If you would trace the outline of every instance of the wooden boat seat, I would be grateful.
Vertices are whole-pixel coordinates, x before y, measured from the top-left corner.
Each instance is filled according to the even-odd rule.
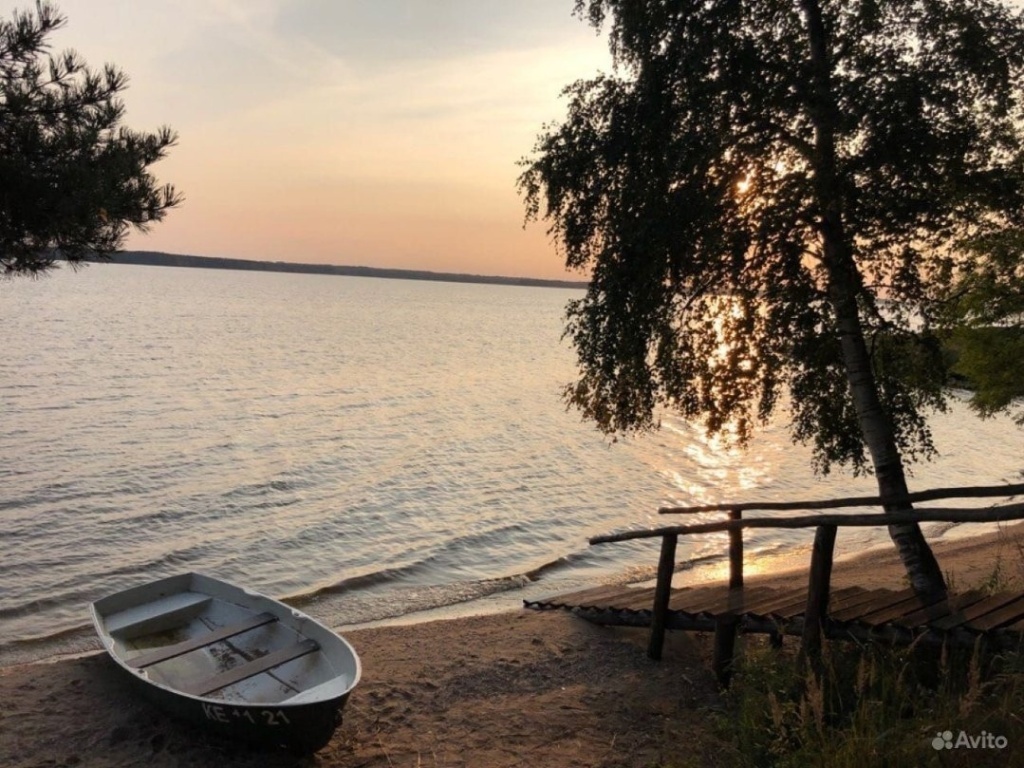
[[[157,600],[123,610],[106,617],[105,625],[108,633],[126,638],[139,636],[153,632],[163,631],[181,623],[198,614],[212,599],[209,595],[193,592],[183,592],[170,595]]]
[[[277,621],[277,617],[269,613],[262,613],[248,617],[242,621],[178,643],[158,648],[141,654],[126,661],[128,665],[138,669],[142,669],[216,643],[258,627]]]
[[[188,685],[180,686],[180,690],[188,694],[198,696],[206,696],[221,689],[250,678],[318,650],[320,645],[313,640],[307,639],[300,643],[275,651],[226,671]]]

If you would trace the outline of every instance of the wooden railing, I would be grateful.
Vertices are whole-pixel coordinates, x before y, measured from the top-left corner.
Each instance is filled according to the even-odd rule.
[[[839,527],[867,527],[916,522],[982,523],[1024,519],[1024,502],[983,508],[927,508],[919,510],[860,514],[820,514],[807,516],[743,518],[743,513],[750,511],[804,511],[882,505],[880,497],[854,497],[811,501],[730,503],[685,507],[667,507],[658,511],[663,514],[689,514],[711,512],[728,512],[728,520],[623,532],[590,538],[590,544],[597,544],[658,537],[662,539],[653,608],[648,655],[653,659],[661,658],[679,536],[727,531],[729,535],[729,577],[730,609],[716,619],[714,666],[720,679],[727,680],[738,626],[737,607],[741,604],[743,583],[743,530],[749,528],[816,528],[808,584],[808,594],[801,641],[803,653],[816,656],[820,649],[822,625],[827,616],[835,538]],[[1024,484],[998,486],[943,488],[909,494],[900,502],[909,503],[955,498],[1007,498],[1024,493]]]

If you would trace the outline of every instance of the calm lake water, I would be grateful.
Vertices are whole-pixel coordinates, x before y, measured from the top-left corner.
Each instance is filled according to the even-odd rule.
[[[88,601],[147,579],[188,570],[205,571],[295,602],[336,628],[450,607],[472,612],[516,607],[522,599],[605,583],[650,580],[657,560],[657,543],[587,546],[588,537],[613,530],[664,524],[659,505],[872,493],[871,479],[811,475],[808,450],[789,445],[783,416],[741,454],[670,416],[657,434],[612,443],[562,405],[560,390],[574,376],[574,355],[560,339],[563,312],[572,290],[96,264],[78,273],[65,269],[46,279],[0,282],[0,321],[4,330],[0,363],[0,665],[97,647],[86,622]],[[1024,434],[1008,418],[978,421],[959,403],[933,421],[941,459],[916,468],[913,488],[1019,481],[1024,462]],[[700,564],[683,577],[720,572],[726,544],[720,537],[682,544],[679,559]],[[750,555],[806,547],[808,532],[768,532],[748,536]],[[842,533],[840,546],[855,550],[887,541],[879,533]]]

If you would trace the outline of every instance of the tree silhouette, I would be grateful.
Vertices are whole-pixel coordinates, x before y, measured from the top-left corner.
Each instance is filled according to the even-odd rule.
[[[578,0],[576,10],[598,26],[608,23],[616,71],[568,86],[568,118],[544,130],[520,179],[529,217],[545,217],[569,267],[591,272],[589,291],[569,306],[567,332],[576,347],[581,375],[566,391],[567,399],[608,433],[653,428],[658,407],[669,407],[717,432],[727,428],[741,442],[787,398],[795,440],[811,444],[816,468],[825,473],[836,464],[875,474],[886,511],[909,509],[904,463],[934,452],[926,412],[945,405],[946,370],[939,335],[949,316],[950,288],[980,265],[978,242],[1004,238],[1024,224],[1024,134],[1021,119],[1024,23],[1018,13],[990,0]],[[915,589],[921,594],[944,594],[943,576],[917,525],[889,527]]]
[[[73,50],[50,56],[46,38],[67,21],[52,3],[38,1],[34,12],[15,12],[11,20],[0,20],[0,275],[8,277],[45,271],[61,258],[74,264],[88,257],[108,257],[121,246],[130,226],[144,230],[182,200],[171,186],[159,186],[147,169],[175,143],[176,135],[166,126],[155,133],[136,132],[120,125],[125,108],[117,96],[127,87],[127,76],[111,64],[94,73]]]

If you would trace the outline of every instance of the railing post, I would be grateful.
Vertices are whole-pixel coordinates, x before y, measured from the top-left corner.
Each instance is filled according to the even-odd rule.
[[[742,529],[737,527],[729,530],[729,542],[730,578],[729,582],[730,590],[743,589],[743,534]],[[727,515],[730,521],[742,519],[742,510],[732,508]]]
[[[816,667],[820,662],[820,657],[823,625],[827,617],[831,575],[837,526],[833,525],[822,525],[817,528],[813,546],[808,587],[808,595],[804,618],[801,652]]]
[[[730,682],[734,664],[735,644],[739,628],[739,616],[737,611],[730,609],[716,617],[714,634],[712,668],[718,682],[722,688],[728,688]]]
[[[743,597],[743,547],[742,528],[729,528],[729,555],[730,569],[728,605],[726,610],[716,618],[715,625],[712,667],[718,681],[723,688],[728,687],[731,677],[735,653],[735,643],[739,628],[739,615],[742,611]],[[730,521],[742,520],[742,509],[730,509],[727,516]]]
[[[666,627],[672,580],[674,569],[678,536],[674,534],[665,534],[663,538],[658,568],[656,588],[652,613],[651,634],[649,642],[648,655],[652,660],[660,660]]]

